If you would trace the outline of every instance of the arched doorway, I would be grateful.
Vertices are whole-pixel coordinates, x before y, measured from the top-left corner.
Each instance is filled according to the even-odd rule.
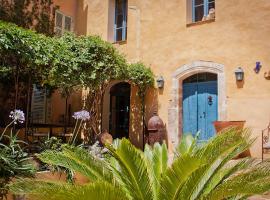
[[[172,82],[171,97],[169,106],[168,111],[168,137],[172,144],[173,148],[175,148],[179,142],[180,137],[183,133],[183,104],[182,106],[183,100],[183,81],[189,77],[195,74],[208,72],[209,73],[217,74],[218,99],[218,120],[227,120],[227,100],[226,95],[225,72],[225,66],[221,64],[210,61],[205,61],[199,60],[180,66],[172,75]]]
[[[206,141],[215,135],[215,130],[213,124],[214,121],[218,120],[218,93],[217,74],[211,73],[198,73],[191,76],[183,80],[183,96],[182,100],[183,112],[182,114],[183,118],[183,134],[190,133],[196,135],[200,131],[199,137],[199,141]]]
[[[124,82],[120,82],[111,87],[110,92],[110,107],[109,128],[109,132],[112,134],[113,138],[129,138],[129,134],[130,108],[130,97],[131,87],[129,83]]]

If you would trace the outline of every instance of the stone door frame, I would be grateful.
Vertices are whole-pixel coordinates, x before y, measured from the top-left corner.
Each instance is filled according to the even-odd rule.
[[[182,134],[182,97],[183,99],[182,92],[182,83],[184,79],[195,74],[199,73],[203,73],[207,72],[217,74],[218,90],[218,120],[226,120],[226,91],[225,78],[224,65],[217,63],[209,61],[194,61],[184,65],[180,67],[173,73],[172,78],[172,85],[170,105],[168,111],[168,128],[169,138],[174,148],[177,145]]]

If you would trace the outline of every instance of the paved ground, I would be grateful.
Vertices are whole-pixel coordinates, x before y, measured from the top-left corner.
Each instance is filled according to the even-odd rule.
[[[260,196],[255,196],[248,199],[250,200],[270,200],[270,194],[266,194],[268,195]]]

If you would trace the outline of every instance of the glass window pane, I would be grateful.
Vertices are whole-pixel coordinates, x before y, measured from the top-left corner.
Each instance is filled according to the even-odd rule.
[[[116,41],[122,41],[123,40],[122,35],[122,30],[124,29],[121,28],[119,29],[117,29],[116,32]]]
[[[117,28],[120,27],[124,26],[123,25],[123,15],[122,14],[117,16],[115,17],[117,17],[116,20],[116,24]]]
[[[209,7],[208,7],[210,11],[211,8],[215,8],[215,1],[209,3]]]
[[[127,34],[122,31],[125,31],[126,33],[126,23],[125,23],[127,19],[127,0],[115,0],[116,7],[115,8],[115,29],[116,27],[115,34],[115,42],[120,41],[126,40],[123,38],[123,34],[125,35]]]
[[[200,7],[195,7],[195,22],[200,21],[202,21],[202,19],[204,15],[204,6],[198,6]]]
[[[116,9],[117,7],[116,13],[122,13],[123,11],[123,0],[116,0]]]
[[[63,15],[60,13],[56,12],[56,17],[55,15],[56,19],[56,25],[55,23],[56,27],[62,28],[62,23]]]
[[[57,27],[55,27],[55,33],[57,36],[61,36],[62,34],[62,29]]]
[[[195,7],[196,5],[200,5],[204,4],[204,0],[195,0]]]
[[[71,17],[67,17],[66,15],[65,20],[65,30],[70,31],[71,31],[71,20],[72,22]]]

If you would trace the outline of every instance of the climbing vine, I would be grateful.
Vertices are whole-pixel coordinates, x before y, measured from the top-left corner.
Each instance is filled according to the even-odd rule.
[[[61,37],[49,37],[32,31],[17,27],[16,25],[0,21],[0,66],[2,66],[0,72],[0,80],[11,80],[14,82],[15,100],[15,108],[18,98],[20,82],[27,83],[29,86],[35,83],[61,89],[68,98],[73,89],[85,87],[88,88],[88,96],[85,103],[85,107],[90,111],[91,115],[90,125],[89,131],[96,134],[101,133],[101,118],[103,97],[107,86],[113,80],[125,80],[130,82],[138,87],[140,97],[142,101],[142,106],[144,103],[145,93],[148,87],[152,87],[154,82],[154,77],[152,71],[141,63],[128,64],[123,55],[119,53],[113,45],[96,36],[80,36],[78,37],[73,34],[69,33]],[[30,91],[28,88],[28,96]]]

